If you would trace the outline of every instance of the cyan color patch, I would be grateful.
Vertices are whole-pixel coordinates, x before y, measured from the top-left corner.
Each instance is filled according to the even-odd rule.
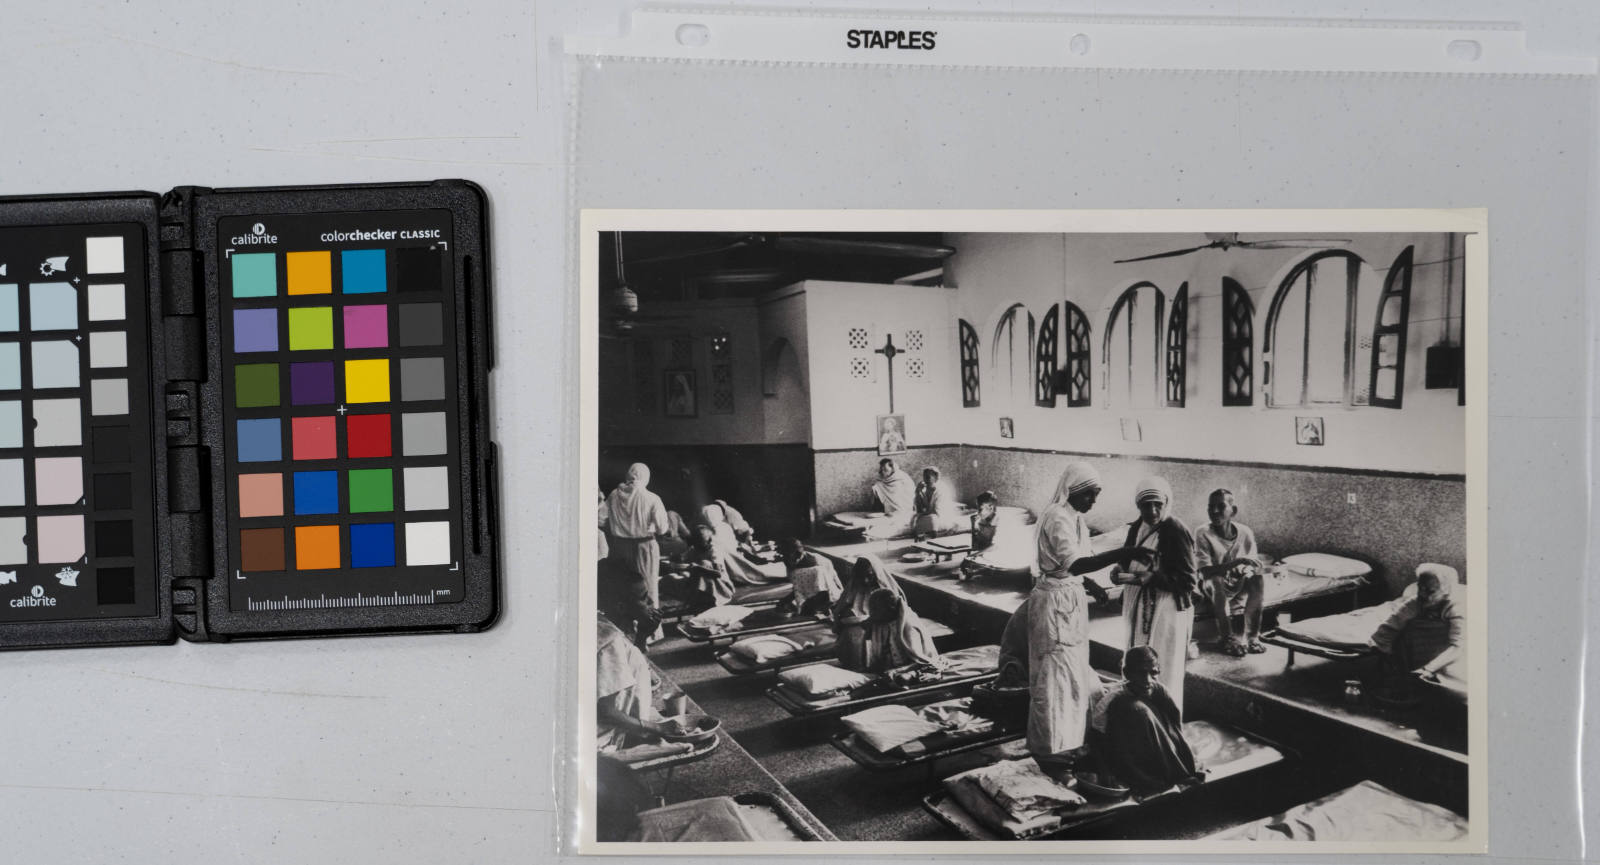
[[[378,293],[386,292],[386,266],[385,251],[381,249],[373,250],[346,250],[341,253],[342,289],[344,294]]]
[[[268,297],[277,295],[276,258],[275,253],[236,253],[231,256],[232,292],[234,297]]]

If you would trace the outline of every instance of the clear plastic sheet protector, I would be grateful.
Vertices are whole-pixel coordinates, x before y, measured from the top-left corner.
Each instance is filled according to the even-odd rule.
[[[1370,861],[1442,861],[1441,849],[1489,861],[1574,863],[1593,859],[1600,738],[1586,720],[1599,666],[1587,633],[1600,594],[1590,560],[1594,242],[1596,64],[1592,58],[1533,56],[1513,25],[1302,21],[1151,21],[926,17],[651,9],[634,13],[622,37],[566,39],[571,91],[571,222],[565,411],[570,419],[562,491],[573,498],[560,555],[581,578],[561,583],[561,693],[558,794],[562,854],[734,854],[746,862],[776,852],[819,863],[872,855],[1043,856],[1078,853],[1257,861],[1326,861],[1327,854],[1381,853]],[[720,230],[723,243],[775,231],[865,230],[878,210],[886,229],[956,232],[994,217],[1057,231],[1093,224],[1094,217],[1010,212],[1108,210],[1105,220],[1142,226],[1188,226],[1183,211],[1230,211],[1221,220],[1266,232],[1262,210],[1283,211],[1282,231],[1293,233],[1309,212],[1348,211],[1385,231],[1428,223],[1463,237],[1468,284],[1486,274],[1486,302],[1466,305],[1468,463],[1487,430],[1486,482],[1467,489],[1476,614],[1486,615],[1486,698],[1470,705],[1468,750],[1474,758],[1468,837],[1452,846],[1401,844],[1308,847],[1167,840],[970,843],[915,840],[772,845],[640,845],[595,843],[594,752],[595,588],[597,274],[614,251],[598,239],[616,230]],[[858,774],[862,785],[914,784],[933,792],[950,772],[908,769],[891,776]],[[754,731],[766,745],[786,735],[788,719]],[[1142,223],[1128,212],[1165,211]],[[763,215],[728,211],[804,211]]]

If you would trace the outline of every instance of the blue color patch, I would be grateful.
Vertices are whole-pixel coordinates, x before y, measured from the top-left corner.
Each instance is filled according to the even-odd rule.
[[[78,326],[78,293],[70,283],[34,283],[29,286],[30,316],[30,329],[37,331],[56,330],[75,330]]]
[[[350,529],[351,566],[358,568],[369,567],[386,567],[395,565],[395,526],[391,523],[379,523],[375,524],[351,524]]]
[[[275,418],[237,420],[237,439],[238,461],[243,462],[258,462],[281,461],[282,455],[280,419]]]
[[[342,289],[345,294],[380,293],[386,291],[386,277],[385,252],[381,248],[372,250],[346,250],[341,253],[342,281]]]
[[[315,472],[295,472],[293,477],[294,497],[294,511],[296,515],[337,513],[339,509],[338,484],[338,471],[317,471]]]

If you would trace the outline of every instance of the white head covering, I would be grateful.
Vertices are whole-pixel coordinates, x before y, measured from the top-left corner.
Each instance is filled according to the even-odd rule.
[[[647,465],[640,463],[635,463],[629,466],[627,473],[627,483],[633,484],[640,488],[647,487],[651,477],[651,472]]]
[[[1136,489],[1135,502],[1138,503],[1150,498],[1159,498],[1165,503],[1170,505],[1172,498],[1171,488],[1165,478],[1158,476],[1150,476],[1141,480]]]
[[[1075,461],[1067,465],[1063,471],[1051,502],[1052,505],[1065,505],[1070,496],[1091,488],[1098,488],[1102,486],[1100,475],[1092,465],[1082,461]]]
[[[1440,588],[1440,597],[1450,597],[1459,582],[1459,575],[1456,569],[1447,565],[1436,563],[1424,563],[1418,565],[1414,572],[1419,582],[1423,574],[1431,574],[1436,577]]]
[[[621,538],[643,538],[668,531],[671,525],[660,497],[647,489],[650,473],[649,467],[642,463],[634,463],[628,468],[627,481],[615,488],[608,500],[611,530]]]

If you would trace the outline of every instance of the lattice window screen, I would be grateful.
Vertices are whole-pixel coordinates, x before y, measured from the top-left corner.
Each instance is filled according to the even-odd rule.
[[[711,377],[712,383],[710,405],[710,414],[732,414],[735,409],[734,398],[731,338],[729,334],[718,334],[711,337],[709,345],[711,361]]]
[[[1091,366],[1091,334],[1088,319],[1079,307],[1071,303],[1064,303],[1067,334],[1066,363],[1067,367],[1067,403],[1069,407],[1089,406],[1091,402],[1090,370]]]
[[[1379,304],[1371,342],[1372,369],[1370,387],[1370,404],[1375,406],[1399,409],[1402,405],[1410,288],[1412,276],[1414,247],[1408,246],[1398,255],[1386,276]]]
[[[909,356],[906,360],[906,374],[908,379],[913,380],[924,380],[926,376],[926,368],[924,360],[919,356]]]
[[[1187,283],[1183,283],[1174,298],[1167,323],[1166,344],[1166,404],[1170,407],[1183,407],[1185,403],[1186,383],[1187,335]]]
[[[1222,405],[1227,406],[1249,406],[1253,404],[1253,376],[1254,364],[1253,341],[1253,304],[1246,290],[1235,280],[1224,276],[1222,281],[1223,291],[1222,318],[1223,331],[1222,350]]]
[[[962,399],[964,407],[976,407],[980,405],[979,370],[979,344],[978,335],[974,327],[965,320],[958,320]]]
[[[849,349],[848,360],[851,380],[877,382],[876,372],[877,366],[874,362],[872,339],[872,330],[867,327],[849,327],[846,334],[846,343]]]
[[[1059,320],[1058,306],[1053,304],[1045,314],[1037,336],[1035,348],[1034,377],[1034,387],[1035,405],[1043,407],[1055,407],[1056,397],[1054,383],[1058,362],[1057,355]]]
[[[670,368],[687,369],[693,369],[693,339],[689,337],[678,337],[671,340],[669,348],[669,364]]]
[[[924,348],[924,333],[920,330],[908,330],[906,333],[906,345],[905,350],[908,352],[922,352]]]

